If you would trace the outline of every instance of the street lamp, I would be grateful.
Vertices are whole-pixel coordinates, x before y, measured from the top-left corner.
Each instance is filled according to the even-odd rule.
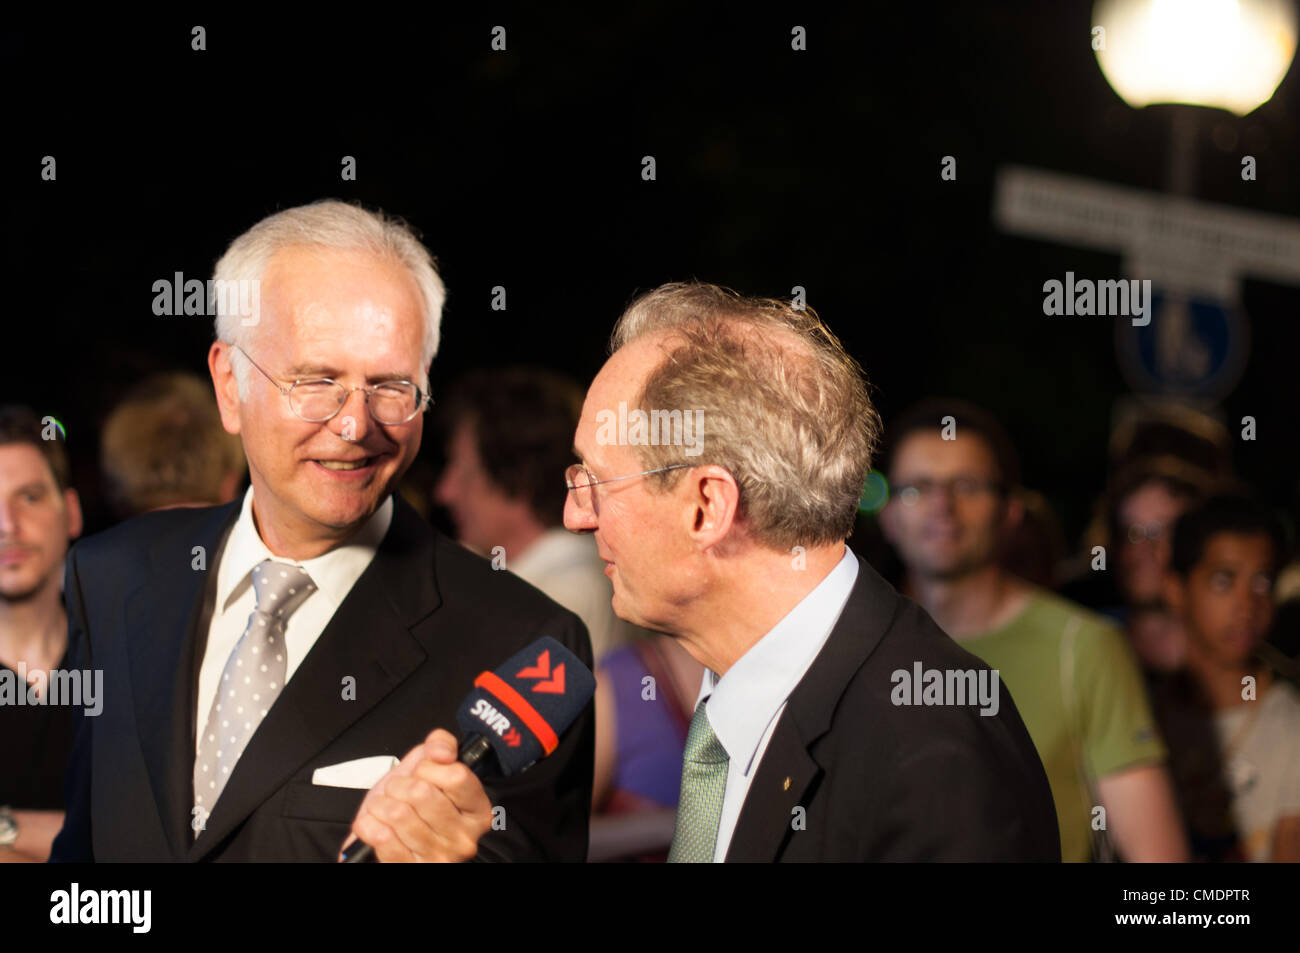
[[[1119,96],[1136,109],[1155,103],[1179,103],[1217,107],[1244,116],[1270,99],[1290,67],[1297,46],[1297,16],[1293,0],[1099,0],[1094,7],[1093,45],[1104,76]]]
[[[1171,135],[1167,155],[1166,189],[1174,197],[1167,206],[1174,217],[1195,196],[1198,128],[1209,106],[1244,117],[1271,99],[1294,60],[1297,43],[1297,12],[1294,0],[1097,0],[1093,10],[1092,45],[1103,74],[1116,93],[1135,110],[1152,106],[1169,117]],[[1218,341],[1224,352],[1220,366],[1231,367],[1230,354],[1244,355],[1249,325],[1236,300],[1236,291],[1207,293],[1205,277],[1229,262],[1229,268],[1240,268],[1240,261],[1224,254],[1210,255],[1187,237],[1168,233],[1155,240],[1147,236],[1141,258],[1163,286],[1161,313],[1149,331],[1117,327],[1117,347],[1136,365],[1142,364],[1142,335],[1146,335],[1153,354],[1152,364],[1167,387],[1185,387],[1184,378],[1206,378],[1208,343]],[[1216,330],[1196,332],[1197,322]],[[1220,374],[1221,379],[1236,382],[1231,375]]]

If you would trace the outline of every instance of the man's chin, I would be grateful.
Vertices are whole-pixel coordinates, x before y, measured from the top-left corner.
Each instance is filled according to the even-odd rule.
[[[0,599],[11,605],[21,604],[32,600],[39,596],[45,586],[46,578],[37,578],[33,580],[31,576],[25,574],[20,578],[0,579]]]
[[[939,582],[949,582],[961,579],[981,567],[968,560],[963,559],[945,558],[947,559],[925,561],[913,569],[914,574],[928,580]]]
[[[633,608],[619,592],[616,585],[611,603],[611,607],[615,615],[619,618],[625,621],[638,626],[642,625],[642,621]]]
[[[324,499],[316,501],[317,505],[311,508],[307,513],[317,522],[332,529],[342,531],[355,528],[368,519],[377,511],[387,494],[371,491],[338,499]]]

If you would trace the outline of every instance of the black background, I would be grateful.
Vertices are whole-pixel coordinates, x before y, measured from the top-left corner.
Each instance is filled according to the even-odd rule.
[[[209,319],[152,315],[153,282],[177,272],[204,280],[230,239],[271,211],[328,196],[357,201],[407,217],[439,260],[449,293],[432,387],[437,399],[453,377],[473,366],[542,362],[587,383],[601,364],[612,322],[636,291],[692,276],[757,294],[788,297],[796,284],[866,368],[885,419],[928,393],[967,397],[1000,414],[1022,450],[1026,484],[1047,494],[1074,539],[1103,485],[1112,407],[1127,388],[1118,369],[1110,319],[1044,317],[1041,284],[1068,271],[1119,276],[1119,257],[1005,236],[990,221],[995,172],[1012,162],[1153,190],[1165,185],[1169,128],[1160,109],[1132,110],[1107,86],[1090,47],[1090,2],[906,5],[827,18],[798,5],[754,11],[674,2],[632,10],[528,12],[490,6],[472,18],[426,6],[409,15],[314,14],[282,21],[212,12],[159,16],[65,17],[3,28],[8,309],[3,325],[0,402],[20,401],[62,419],[92,531],[107,521],[96,486],[97,427],[114,400],[146,373],[177,367],[206,374]],[[1276,504],[1299,512],[1295,347],[1300,289],[1247,281],[1242,292],[1254,339],[1245,377],[1223,405],[1226,420],[1258,419],[1258,441],[1237,443],[1237,467]],[[1294,68],[1271,101],[1245,119],[1206,109],[1197,140],[1197,198],[1300,218],[1300,105]],[[442,450],[426,429],[423,465],[435,470]],[[1240,180],[1240,155],[1257,157],[1258,181]],[[507,52],[489,49],[493,25],[507,26]],[[958,181],[940,180],[942,156],[957,157]],[[507,287],[508,311],[490,310],[492,286]],[[791,50],[792,25],[807,27],[807,52]],[[40,180],[42,156],[56,156],[58,180]],[[207,51],[190,50],[193,25],[206,26]],[[357,181],[340,180],[342,156],[356,157]],[[644,155],[656,157],[657,181],[641,180]]]

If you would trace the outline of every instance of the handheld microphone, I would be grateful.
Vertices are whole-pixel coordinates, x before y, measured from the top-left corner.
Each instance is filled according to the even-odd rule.
[[[519,774],[557,749],[560,737],[571,726],[595,693],[595,675],[571,652],[550,636],[537,640],[495,670],[481,672],[456,714],[462,737],[459,759],[480,777]],[[373,848],[357,839],[343,854],[343,863],[374,862]]]

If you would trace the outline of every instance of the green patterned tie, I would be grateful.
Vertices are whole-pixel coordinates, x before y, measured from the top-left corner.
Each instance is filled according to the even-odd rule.
[[[704,699],[700,702],[691,721],[684,750],[680,794],[674,835],[668,859],[669,863],[712,862],[714,854],[727,781],[729,758],[725,749],[716,737],[709,722]]]

